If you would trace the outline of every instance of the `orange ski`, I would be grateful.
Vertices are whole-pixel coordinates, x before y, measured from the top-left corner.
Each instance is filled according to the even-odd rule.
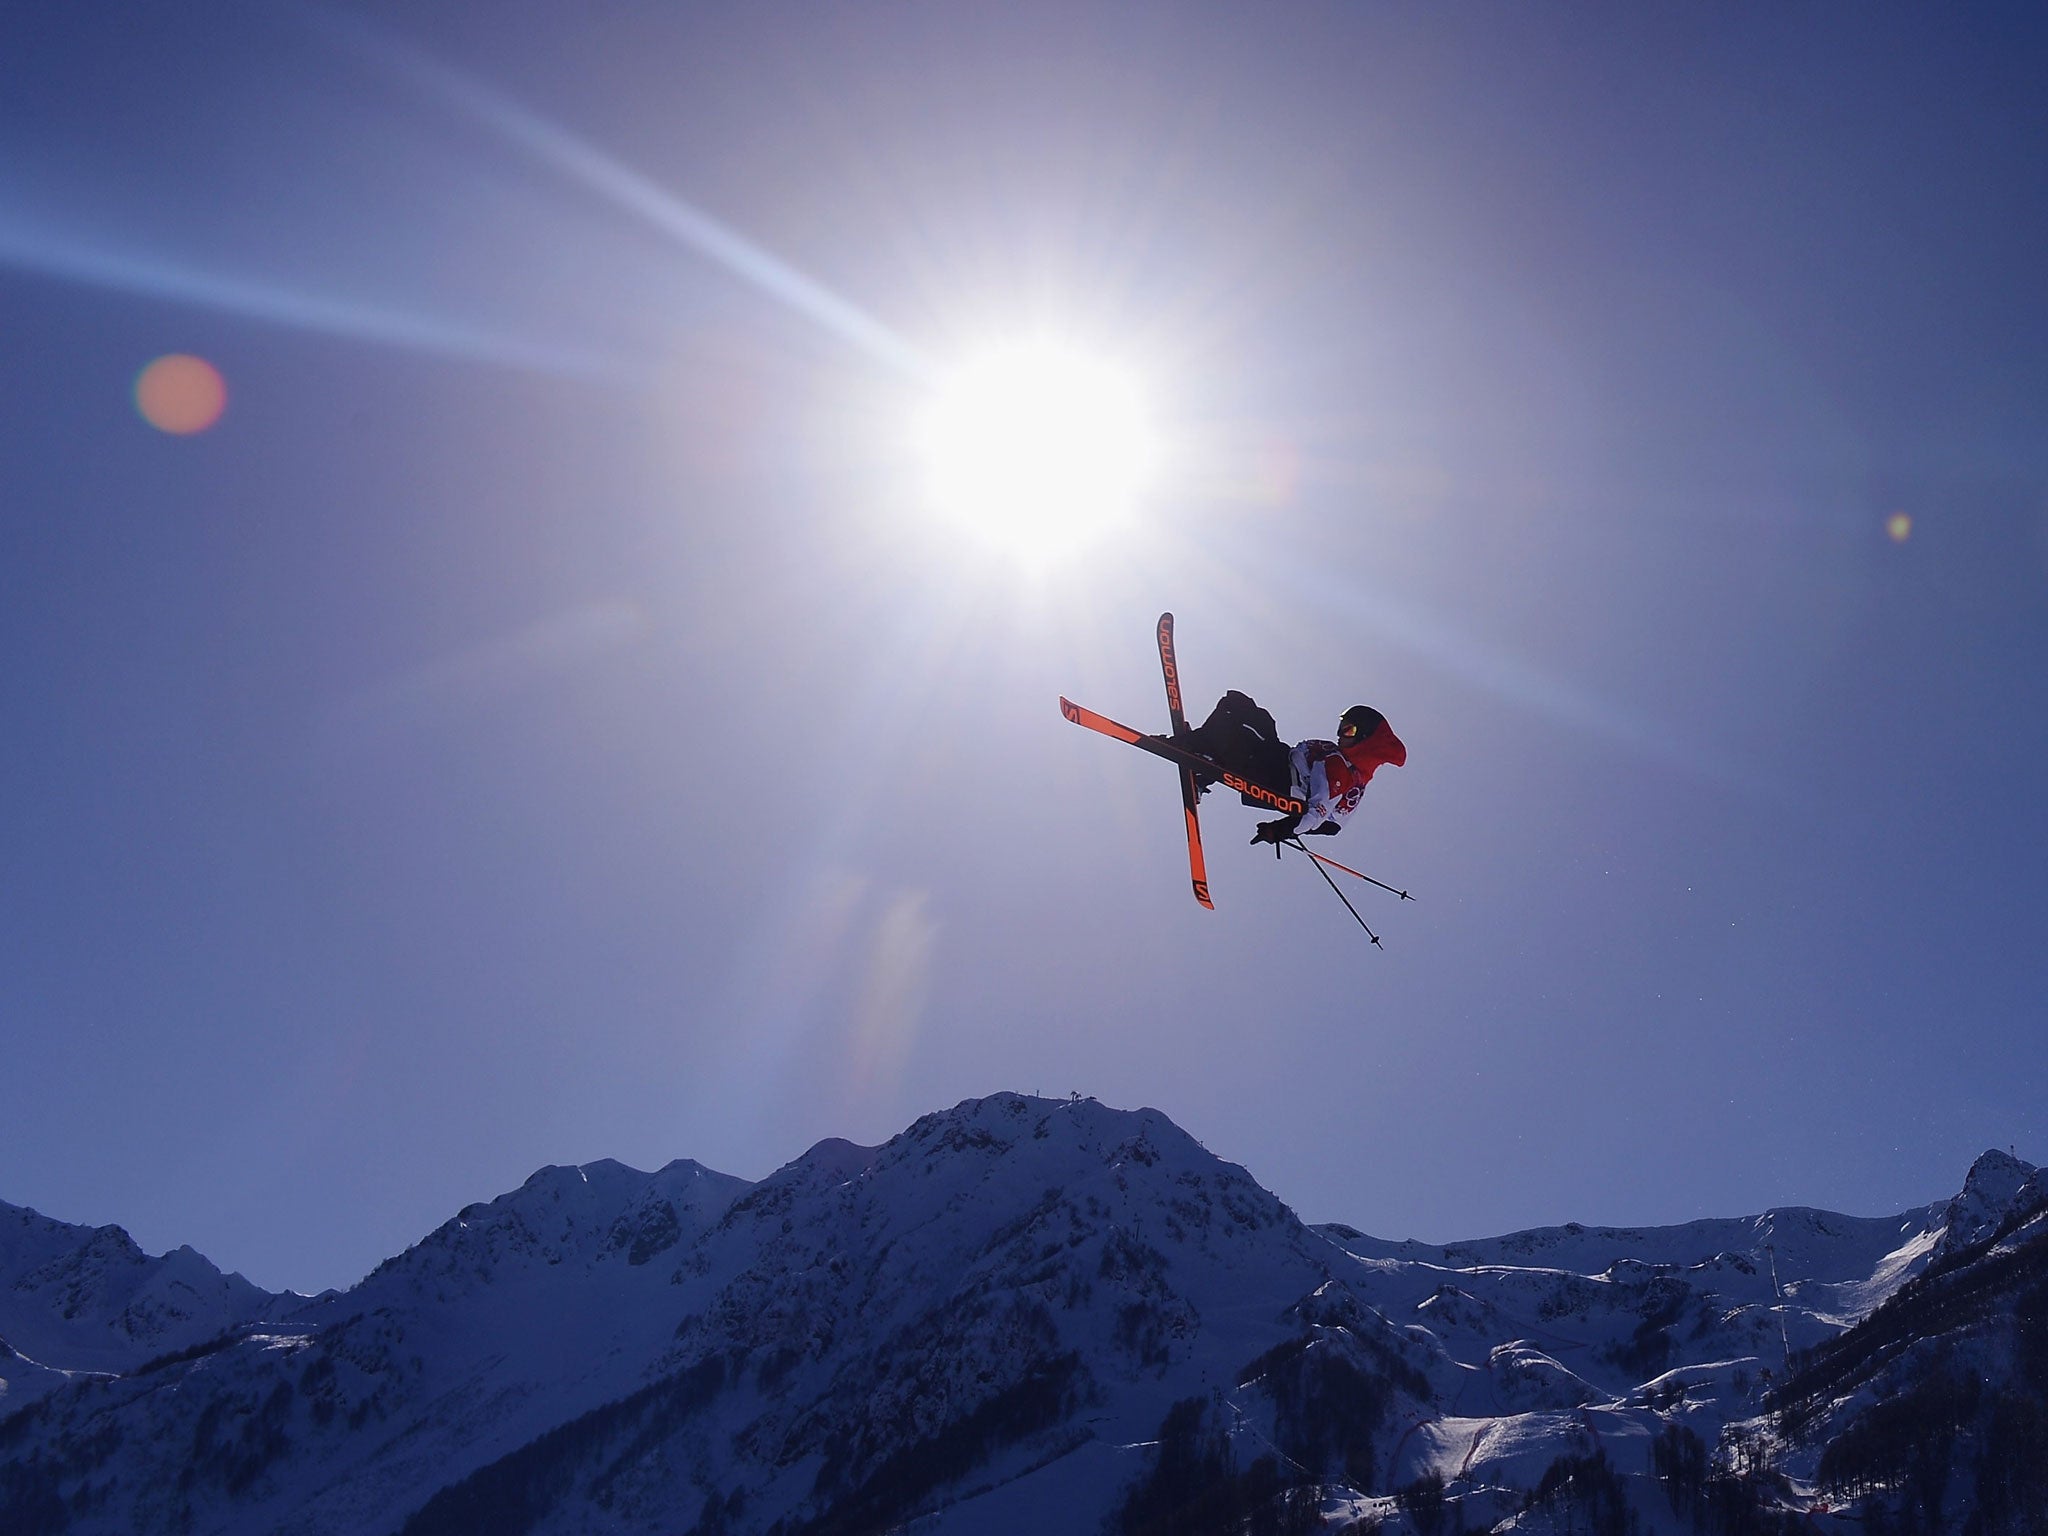
[[[1072,722],[1137,747],[1154,755],[1212,776],[1250,802],[1285,815],[1298,815],[1305,812],[1305,802],[1245,778],[1165,737],[1143,733],[1062,697],[1060,701],[1062,713]]]
[[[1179,774],[1182,796],[1191,881],[1195,898],[1205,908],[1214,910],[1208,887],[1198,813],[1198,793],[1193,769],[1182,763]],[[1169,612],[1161,615],[1156,632],[1173,738],[1179,742],[1187,732],[1173,639],[1173,615]]]

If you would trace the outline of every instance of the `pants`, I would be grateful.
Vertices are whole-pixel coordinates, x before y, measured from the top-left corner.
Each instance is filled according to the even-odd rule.
[[[1288,793],[1290,776],[1290,747],[1278,739],[1277,727],[1271,715],[1247,695],[1232,689],[1221,698],[1202,725],[1191,731],[1187,742],[1190,748],[1238,776],[1281,793]]]

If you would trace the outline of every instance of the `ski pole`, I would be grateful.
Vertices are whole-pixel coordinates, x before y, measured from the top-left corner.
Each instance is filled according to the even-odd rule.
[[[1375,934],[1322,866],[1322,861],[1315,855],[1309,854],[1317,871],[1367,934],[1375,948],[1383,948],[1379,937]],[[1305,853],[1310,853],[1298,838],[1290,839],[1294,847]]]
[[[1398,889],[1350,867],[1340,862],[1310,850],[1297,839],[1296,846],[1320,863],[1334,868],[1395,894],[1405,901],[1415,900],[1406,890]]]

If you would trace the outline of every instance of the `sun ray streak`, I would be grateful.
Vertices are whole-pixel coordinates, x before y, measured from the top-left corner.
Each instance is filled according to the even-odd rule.
[[[936,372],[931,361],[880,321],[781,258],[584,141],[482,83],[375,32],[358,20],[324,17],[328,33],[377,60],[414,85],[597,194],[879,360],[919,380],[928,382]]]
[[[1254,590],[1288,593],[1349,626],[1361,627],[1445,673],[1493,696],[1598,737],[1643,758],[1701,780],[1768,797],[1781,788],[1769,774],[1742,769],[1696,743],[1683,741],[1671,727],[1637,717],[1586,689],[1508,651],[1474,637],[1426,605],[1352,578],[1278,566],[1267,552],[1246,547],[1221,560],[1218,581],[1249,578]],[[1288,623],[1300,624],[1298,608],[1288,616]]]
[[[17,211],[0,210],[0,264],[67,281],[199,306],[295,328],[490,363],[559,374],[598,376],[614,371],[606,361],[593,353],[530,343],[360,301],[311,294],[273,284],[196,269],[166,258],[120,252],[32,223]]]

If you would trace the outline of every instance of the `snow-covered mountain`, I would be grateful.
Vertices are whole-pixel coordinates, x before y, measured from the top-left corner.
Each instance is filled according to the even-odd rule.
[[[609,1162],[537,1172],[520,1190],[466,1210],[344,1294],[270,1298],[185,1251],[148,1261],[115,1228],[93,1233],[0,1206],[1,1335],[0,1530],[365,1533],[645,1531],[825,1536],[912,1528],[921,1533],[1401,1529],[1765,1529],[1797,1509],[1804,1530],[1850,1497],[1919,1508],[1877,1413],[1971,1364],[1979,1397],[1920,1403],[1948,1424],[1949,1510],[2028,1508],[2030,1484],[1992,1492],[1970,1457],[2048,1434],[2048,1338],[2033,1344],[2048,1199],[2037,1169],[1986,1153],[1954,1199],[1885,1219],[1799,1209],[1643,1231],[1569,1226],[1438,1248],[1303,1225],[1286,1206],[1157,1113],[1003,1094],[928,1116],[879,1149],[828,1140],[757,1185],[680,1161],[649,1175]],[[125,1356],[106,1341],[140,1337],[173,1282],[213,1301]]]
[[[225,1275],[188,1246],[156,1258],[145,1255],[120,1226],[86,1227],[51,1220],[30,1209],[0,1202],[0,1416],[78,1373],[128,1373],[157,1356],[199,1345],[264,1314],[280,1300],[236,1274]]]

